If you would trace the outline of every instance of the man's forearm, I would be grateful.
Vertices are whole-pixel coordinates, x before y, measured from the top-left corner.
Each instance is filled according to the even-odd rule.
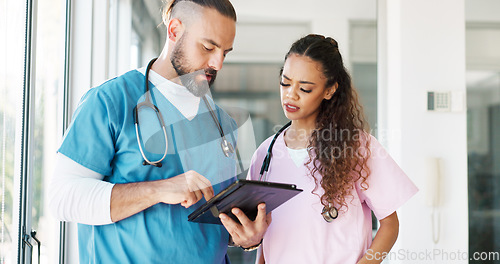
[[[103,181],[104,176],[83,166],[62,154],[58,153],[56,159],[56,164],[49,188],[49,207],[53,214],[58,220],[75,222],[90,225],[103,225],[119,221],[144,210],[158,203],[179,204],[187,208],[194,204],[204,197],[208,200],[214,195],[210,181],[195,171],[189,171],[173,177],[156,181],[116,184]]]
[[[137,183],[115,184],[112,190],[111,196],[110,209],[111,220],[115,222],[119,221],[144,210],[160,202],[156,197],[155,192],[154,185],[159,182],[135,182]]]
[[[132,215],[142,211],[158,203],[173,204],[179,204],[187,208],[194,204],[204,197],[208,200],[214,196],[213,189],[210,181],[201,175],[194,171],[189,171],[171,178],[154,181],[119,184],[114,185],[111,195],[110,209],[111,218],[113,222],[119,221]]]

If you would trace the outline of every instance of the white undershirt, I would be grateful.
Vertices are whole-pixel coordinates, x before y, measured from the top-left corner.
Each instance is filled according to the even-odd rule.
[[[287,146],[288,152],[292,160],[297,167],[302,167],[304,164],[307,157],[308,159],[308,153],[307,148],[297,149],[292,149],[288,147]]]
[[[195,96],[184,87],[169,80],[163,77],[157,73],[150,69],[149,79],[154,85],[165,97],[168,100],[183,114],[183,116],[189,120],[191,120],[196,116],[199,107],[200,97]],[[141,68],[137,70],[144,75],[146,68]]]
[[[55,168],[50,182],[48,195],[49,197],[49,207],[54,216],[61,221],[69,221],[92,225],[102,225],[112,223],[110,213],[110,202],[112,189],[114,185],[108,182],[102,181],[104,176],[85,167],[79,164],[61,153],[57,153]]]
[[[110,213],[110,205],[112,189],[114,184],[103,181],[104,175],[95,172],[83,166],[60,153],[56,154],[56,163],[49,187],[48,195],[49,201],[49,207],[55,217],[61,221],[68,221],[91,225],[102,225],[112,223]],[[151,70],[150,73],[150,81],[187,119],[191,120],[196,116],[199,106],[200,98],[193,95],[184,87],[168,80]],[[137,70],[144,75],[145,67]]]

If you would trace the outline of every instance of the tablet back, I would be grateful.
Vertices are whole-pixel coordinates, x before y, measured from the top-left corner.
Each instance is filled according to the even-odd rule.
[[[297,189],[295,185],[278,183],[244,180],[238,180],[219,193],[188,216],[188,220],[194,222],[217,224],[221,224],[218,214],[223,212],[237,222],[239,222],[236,216],[231,213],[231,209],[235,207],[240,209],[253,221],[257,215],[257,205],[261,203],[266,203],[266,211],[268,213],[276,208],[302,191],[303,190]]]

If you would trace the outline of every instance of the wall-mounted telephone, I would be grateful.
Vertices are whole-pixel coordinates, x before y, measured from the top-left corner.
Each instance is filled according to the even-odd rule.
[[[431,218],[432,224],[432,237],[435,244],[439,243],[440,229],[440,215],[438,210],[441,204],[441,192],[442,164],[442,160],[439,158],[433,157],[431,158],[427,158],[425,164],[426,162],[426,189],[425,187],[426,204],[432,208]]]

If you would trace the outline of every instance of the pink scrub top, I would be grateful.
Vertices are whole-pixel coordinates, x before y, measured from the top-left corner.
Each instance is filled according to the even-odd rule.
[[[288,264],[299,263],[336,263],[343,264],[356,263],[365,253],[372,243],[372,225],[371,210],[379,220],[392,214],[418,191],[417,188],[374,137],[370,135],[370,144],[371,156],[367,164],[371,172],[366,182],[369,186],[367,190],[361,189],[361,181],[356,182],[352,192],[352,197],[346,199],[348,210],[339,213],[338,218],[329,223],[324,220],[321,214],[323,207],[319,198],[324,192],[320,185],[313,195],[315,183],[308,169],[303,165],[298,167],[291,158],[283,137],[283,132],[277,139],[273,148],[273,156],[267,176],[267,181],[295,184],[302,192],[276,209],[272,213],[272,221],[263,239],[263,251],[266,264],[284,263]],[[272,136],[262,143],[253,156],[247,178],[254,180],[259,180],[259,173]]]

